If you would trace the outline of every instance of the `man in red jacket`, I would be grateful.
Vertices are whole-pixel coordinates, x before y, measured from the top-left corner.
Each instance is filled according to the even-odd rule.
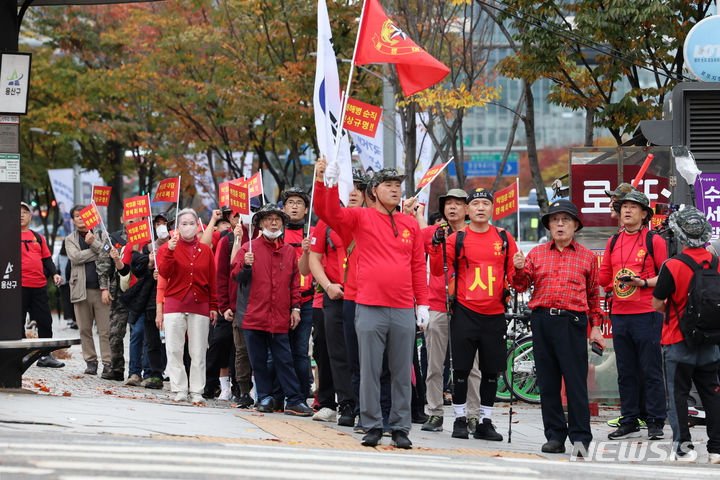
[[[268,348],[271,352],[275,373],[286,398],[285,415],[310,416],[313,412],[305,403],[294,367],[288,332],[296,328],[300,321],[301,288],[297,256],[293,248],[282,240],[283,229],[289,218],[276,204],[265,204],[253,217],[253,226],[262,231],[262,237],[241,246],[236,242],[231,253],[232,263],[232,276],[238,284],[236,320],[243,331],[251,363],[255,373],[256,391],[259,402],[258,411],[273,412],[273,376],[268,367]]]
[[[374,176],[372,190],[377,200],[374,208],[339,208],[338,188],[328,188],[324,220],[334,229],[353,231],[358,257],[356,326],[360,357],[360,406],[361,424],[368,430],[362,441],[364,446],[376,446],[383,434],[380,400],[380,378],[382,371],[383,354],[387,352],[388,364],[392,377],[392,403],[389,421],[393,443],[400,448],[410,449],[412,444],[407,435],[411,427],[411,381],[412,353],[415,342],[415,304],[418,311],[418,322],[426,323],[429,317],[427,278],[423,238],[417,221],[412,217],[395,211],[401,200],[401,182],[405,178],[392,169],[383,169]],[[339,174],[339,165],[335,161],[326,168],[325,179],[329,185],[336,185]]]

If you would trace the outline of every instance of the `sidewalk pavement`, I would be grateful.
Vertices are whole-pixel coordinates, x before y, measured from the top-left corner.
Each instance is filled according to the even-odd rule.
[[[146,437],[178,437],[226,443],[279,442],[288,445],[352,449],[360,449],[361,435],[352,433],[352,428],[277,413],[264,415],[253,410],[239,409],[229,402],[209,399],[205,405],[173,402],[168,382],[161,391],[125,386],[120,382],[103,380],[98,376],[82,374],[85,367],[79,344],[68,349],[71,358],[63,359],[67,366],[60,369],[30,367],[23,378],[23,388],[31,393],[16,391],[0,391],[0,435],[10,435],[14,432],[65,432]],[[494,456],[527,456],[556,459],[557,455],[542,454],[539,449],[545,441],[539,405],[513,404],[512,442],[507,444],[510,406],[507,402],[495,405],[493,423],[504,438],[503,442],[451,438],[453,415],[451,407],[446,407],[444,432],[424,432],[414,423],[410,436],[415,448],[411,451],[467,455]],[[601,407],[599,416],[592,418],[591,426],[596,441],[606,440],[611,428],[604,422],[619,415],[617,407]],[[698,448],[700,464],[707,461],[705,427],[692,428],[693,439],[702,445]],[[55,325],[56,338],[77,335],[75,331]],[[671,429],[665,425],[666,440],[670,440]],[[644,436],[634,442],[646,441]]]

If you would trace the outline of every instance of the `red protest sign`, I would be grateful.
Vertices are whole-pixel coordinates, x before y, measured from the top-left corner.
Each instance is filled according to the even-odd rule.
[[[101,223],[100,215],[93,203],[87,207],[79,211],[79,213],[87,229],[90,230],[92,229]]]
[[[241,184],[229,184],[229,205],[233,213],[249,215],[250,211],[248,186],[244,182]]]
[[[168,202],[177,202],[179,198],[180,182],[180,177],[167,179],[160,182],[152,201],[155,202],[161,201]]]
[[[347,103],[344,127],[347,130],[351,131],[373,138],[375,137],[382,112],[382,108],[356,100],[349,98]]]
[[[418,191],[424,187],[432,182],[442,171],[450,162],[450,161],[433,167],[428,170],[417,185],[417,189]]]
[[[130,198],[124,200],[124,218],[127,220],[135,218],[148,217],[150,216],[150,209],[148,201],[148,196],[139,196]]]
[[[248,194],[250,198],[263,194],[262,182],[262,178],[261,171],[259,171],[254,175],[247,180]]]
[[[245,181],[244,176],[230,181],[222,182],[219,186],[219,206],[221,207],[229,205],[229,184],[243,184]]]
[[[151,237],[149,229],[148,221],[141,221],[128,225],[126,228],[128,239],[128,243],[135,244],[143,244],[151,241]]]
[[[494,198],[494,209],[493,220],[498,220],[518,211],[518,193],[517,184],[515,181],[513,184],[495,193]]]
[[[98,206],[108,206],[110,198],[112,187],[108,186],[93,186],[93,199],[94,203]]]

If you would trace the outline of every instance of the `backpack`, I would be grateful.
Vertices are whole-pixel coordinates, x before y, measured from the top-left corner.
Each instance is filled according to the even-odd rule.
[[[686,307],[681,318],[676,305],[672,301],[678,320],[679,327],[685,341],[691,347],[720,344],[720,273],[718,273],[719,256],[713,255],[711,261],[704,260],[700,265],[688,255],[683,253],[675,257],[694,271],[689,284]],[[669,321],[669,314],[666,318],[666,325]]]
[[[645,241],[647,249],[645,256],[642,263],[644,269],[645,262],[648,256],[650,256],[652,260],[655,271],[655,275],[659,274],[658,273],[658,269],[655,261],[654,254],[654,249],[653,242],[654,236],[659,233],[653,230],[648,230],[646,236]],[[612,236],[609,252],[611,253],[614,249],[614,247],[621,233],[617,233]]]
[[[464,238],[466,233],[464,229],[456,231],[455,252],[455,259],[453,264],[454,272],[454,291],[451,296],[450,301],[451,306],[457,298],[457,284],[459,260],[461,257],[465,259],[466,265],[469,269],[469,264],[466,257],[462,253],[464,246]],[[506,270],[509,253],[509,245],[507,233],[504,229],[494,227],[496,230],[502,241],[502,248],[501,252],[505,252],[505,260],[503,264],[503,280],[506,276]],[[510,294],[509,290],[504,287],[503,296],[503,304]]]

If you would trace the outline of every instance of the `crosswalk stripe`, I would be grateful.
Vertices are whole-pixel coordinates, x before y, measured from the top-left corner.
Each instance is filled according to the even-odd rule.
[[[704,467],[700,465],[693,467],[684,467],[676,466],[678,463],[664,462],[659,462],[654,465],[649,465],[636,463],[628,464],[613,464],[609,462],[579,461],[575,462],[551,460],[528,459],[516,458],[499,458],[502,462],[517,463],[525,463],[531,465],[550,465],[554,467],[577,468],[587,471],[593,469],[599,469],[605,472],[613,471],[618,472],[623,476],[637,476],[645,478],[649,478],[654,475],[660,478],[667,478],[669,475],[681,477],[707,477],[718,478],[718,469],[713,467]]]
[[[8,474],[12,473],[30,475],[48,475],[54,472],[53,470],[20,466],[0,465],[0,479],[3,473]]]

